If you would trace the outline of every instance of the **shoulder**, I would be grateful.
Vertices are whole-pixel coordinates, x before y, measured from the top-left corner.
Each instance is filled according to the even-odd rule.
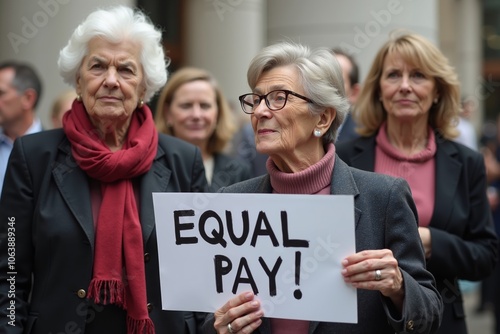
[[[173,136],[160,133],[159,132],[158,138],[158,142],[160,147],[167,152],[168,151],[174,152],[178,152],[186,150],[191,152],[195,150],[196,146],[180,139]]]
[[[51,157],[55,155],[61,147],[66,147],[69,151],[69,143],[63,130],[61,129],[55,129],[51,130],[46,130],[39,132],[22,136],[16,139],[14,143],[13,152],[20,151],[25,155],[28,160],[37,159],[37,157]]]
[[[182,161],[201,160],[201,153],[198,147],[192,144],[170,135],[162,134],[160,133],[158,137],[158,151],[157,158],[162,156],[166,157],[166,160],[170,162],[178,161]]]
[[[15,141],[22,141],[24,145],[35,146],[50,147],[50,144],[55,143],[59,143],[62,139],[66,138],[66,136],[63,129],[59,128],[57,129],[45,130],[31,134],[25,135],[20,137]]]
[[[222,153],[214,154],[214,159],[215,169],[228,170],[235,170],[243,172],[248,172],[250,175],[250,165],[244,161],[238,158]]]
[[[368,137],[359,137],[350,140],[338,142],[335,143],[336,153],[342,158],[344,158],[363,151],[368,150],[375,147],[375,136],[370,136]]]
[[[437,149],[437,156],[442,156],[443,155],[448,156],[463,163],[473,163],[484,162],[484,157],[480,152],[460,143],[450,140],[442,140],[436,139]]]
[[[229,186],[220,188],[218,192],[231,193],[260,193],[271,192],[271,188],[269,179],[269,175],[265,175],[259,176],[254,178],[239,182]]]

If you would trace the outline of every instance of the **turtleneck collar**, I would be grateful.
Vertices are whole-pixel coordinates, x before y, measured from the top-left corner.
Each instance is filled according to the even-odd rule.
[[[330,144],[325,148],[327,149],[326,153],[320,161],[299,172],[293,173],[285,173],[280,171],[270,157],[266,164],[267,169],[270,176],[271,185],[274,193],[289,194],[313,194],[324,193],[330,194],[331,179],[334,166],[335,156],[335,148],[334,144]]]
[[[428,133],[428,137],[427,144],[424,150],[414,154],[410,155],[405,155],[391,144],[388,138],[387,133],[387,123],[383,123],[376,137],[377,147],[381,149],[384,153],[393,159],[400,161],[415,162],[424,162],[429,160],[433,158],[436,152],[436,148],[435,135],[433,130],[429,125]]]

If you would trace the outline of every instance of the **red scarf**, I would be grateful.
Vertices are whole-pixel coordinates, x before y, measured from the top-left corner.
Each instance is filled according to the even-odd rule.
[[[134,111],[123,148],[112,153],[99,137],[87,114],[82,103],[75,100],[70,111],[64,115],[63,128],[72,146],[72,153],[80,168],[90,176],[101,182],[102,201],[96,226],[96,231],[93,276],[88,290],[88,298],[93,299],[95,303],[118,305],[127,311],[127,329],[129,334],[154,333],[154,325],[148,314],[147,305],[142,233],[133,187],[131,179],[145,173],[150,169],[157,152],[158,138],[150,110],[146,105]]]

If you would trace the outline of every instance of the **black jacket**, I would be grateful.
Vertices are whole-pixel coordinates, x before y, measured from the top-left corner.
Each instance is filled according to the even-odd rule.
[[[0,328],[3,333],[33,333],[38,334],[76,332],[85,333],[86,321],[91,321],[96,311],[90,309],[86,294],[92,275],[95,235],[88,176],[78,166],[72,156],[70,144],[62,129],[25,136],[16,140],[10,159],[0,202],[0,295]],[[148,172],[134,180],[137,187],[144,246],[143,253],[145,262],[148,308],[157,333],[196,333],[195,315],[189,312],[167,312],[161,310],[161,304],[157,247],[152,197],[152,192],[203,192],[207,187],[201,155],[196,147],[172,137],[160,135],[157,154],[152,166]],[[15,246],[15,255],[9,259],[7,238],[9,231]],[[9,277],[13,277],[14,284],[10,285]],[[15,261],[12,268],[8,268],[11,261]],[[13,302],[14,310],[7,309]],[[10,226],[6,222],[10,220],[15,222]]]

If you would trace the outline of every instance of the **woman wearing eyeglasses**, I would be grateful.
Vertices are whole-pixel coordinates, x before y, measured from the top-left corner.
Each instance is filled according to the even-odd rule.
[[[264,48],[252,61],[246,74],[252,93],[241,95],[240,100],[244,112],[250,114],[258,152],[270,155],[266,165],[269,174],[219,189],[220,192],[328,195],[350,195],[354,197],[356,233],[356,252],[343,260],[338,275],[342,275],[346,283],[358,289],[358,324],[327,323],[289,319],[268,318],[257,298],[250,292],[244,292],[231,299],[207,318],[204,329],[208,333],[254,333],[271,334],[284,333],[318,334],[327,333],[388,333],[401,332],[434,333],[439,325],[443,302],[435,287],[433,277],[425,268],[425,257],[418,233],[415,206],[407,183],[402,179],[362,171],[349,167],[336,156],[334,142],[338,129],[349,108],[344,92],[341,68],[328,49],[312,49],[297,44],[281,43]]]

